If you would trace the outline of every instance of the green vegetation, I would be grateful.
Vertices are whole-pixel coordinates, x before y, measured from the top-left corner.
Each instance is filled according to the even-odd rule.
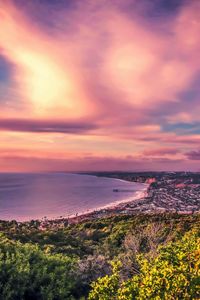
[[[70,276],[70,272],[73,268],[73,260],[58,254],[51,255],[48,251],[42,251],[37,245],[27,244],[22,244],[19,242],[13,242],[1,235],[0,238],[0,294],[2,298],[6,300],[11,299],[67,299],[73,286],[72,276]]]
[[[165,247],[161,247],[156,258],[147,258],[143,255],[139,255],[137,259],[139,267],[139,273],[126,281],[121,281],[120,274],[120,262],[113,264],[113,270],[112,275],[99,278],[96,282],[92,283],[92,290],[89,296],[89,300],[107,300],[111,299],[122,300],[128,300],[139,299],[143,300],[148,299],[200,299],[200,241],[195,231],[192,230],[179,241],[170,243]]]
[[[8,222],[0,221],[0,299],[6,300],[25,299],[40,299],[55,300],[60,299],[121,300],[144,299],[200,299],[200,270],[200,238],[200,215],[179,215],[175,214],[141,215],[135,216],[117,216],[89,221],[74,225],[60,224],[54,225],[47,223],[45,229],[40,230],[40,222],[34,221],[27,223]]]

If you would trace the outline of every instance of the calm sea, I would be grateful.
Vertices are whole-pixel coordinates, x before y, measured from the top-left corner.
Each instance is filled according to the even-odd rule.
[[[32,174],[0,173],[0,219],[5,220],[10,220],[14,219],[20,221],[35,219],[40,219],[45,216],[48,218],[56,218],[62,216],[66,217],[78,213],[78,214],[97,209],[115,203],[126,200],[134,199],[138,192],[146,189],[146,185],[138,183],[132,183],[116,179],[104,178],[94,176],[60,173]],[[130,192],[113,192],[113,189],[123,189],[130,190]]]

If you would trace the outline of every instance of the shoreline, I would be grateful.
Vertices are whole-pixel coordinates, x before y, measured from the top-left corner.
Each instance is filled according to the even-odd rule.
[[[87,218],[91,218],[96,217],[97,219],[98,215],[106,214],[104,215],[111,213],[117,213],[117,210],[123,209],[129,204],[137,200],[141,200],[145,198],[146,196],[147,191],[148,187],[146,189],[139,191],[136,192],[134,196],[130,196],[130,199],[118,200],[120,201],[112,202],[110,203],[101,207],[94,209],[88,210],[79,214],[75,215],[71,215],[67,218],[69,222],[70,221],[81,221],[86,219]],[[53,219],[55,220],[59,220],[60,219],[58,217],[57,219]],[[67,219],[64,217],[62,218],[60,218],[61,219]],[[51,220],[49,219],[48,219],[49,221]]]
[[[147,191],[149,186],[149,184],[140,182],[140,184],[141,184],[145,187],[143,189],[138,191],[136,190],[134,194],[134,195],[128,197],[128,198],[109,203],[103,206],[98,207],[93,209],[88,209],[88,210],[73,214],[69,215],[61,215],[57,217],[52,217],[44,216],[40,218],[27,220],[18,221],[15,219],[10,220],[6,219],[0,219],[1,221],[12,222],[10,221],[15,221],[18,223],[29,223],[32,221],[37,221],[43,223],[57,223],[63,221],[65,221],[69,223],[68,224],[81,222],[83,220],[89,219],[98,218],[98,214],[102,216],[102,214],[108,215],[113,213],[117,213],[120,209],[125,209],[125,207],[129,204],[134,203],[135,201],[144,199],[147,195]],[[103,178],[107,179],[111,179],[118,180],[118,181],[131,183],[138,184],[139,182],[135,181],[124,180],[119,178],[103,177]],[[93,175],[89,175],[92,176],[98,177],[99,176]]]

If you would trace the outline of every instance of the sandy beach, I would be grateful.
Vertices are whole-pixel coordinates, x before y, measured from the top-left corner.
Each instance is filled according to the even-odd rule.
[[[87,219],[92,219],[118,213],[122,210],[126,208],[126,206],[138,200],[141,200],[145,198],[147,194],[147,190],[149,186],[149,184],[144,184],[145,186],[144,190],[136,192],[134,196],[133,195],[123,200],[115,202],[110,203],[104,206],[95,209],[88,210],[78,214],[70,215],[67,217],[67,221],[71,224],[72,223],[77,223]],[[65,216],[64,218],[63,216],[62,220],[66,220]],[[121,181],[126,181],[124,180],[118,179]]]

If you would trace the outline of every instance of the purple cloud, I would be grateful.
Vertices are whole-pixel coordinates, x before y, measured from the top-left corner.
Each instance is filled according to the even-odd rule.
[[[84,133],[92,130],[97,128],[98,127],[94,124],[88,123],[81,121],[77,122],[79,121],[74,122],[70,121],[65,122],[65,121],[46,120],[22,119],[1,119],[0,122],[0,131],[4,131],[6,130],[10,131],[31,132],[41,132],[50,133],[54,132],[63,133]]]
[[[186,157],[191,160],[200,160],[200,150],[195,150],[193,151],[192,151],[185,153]]]

